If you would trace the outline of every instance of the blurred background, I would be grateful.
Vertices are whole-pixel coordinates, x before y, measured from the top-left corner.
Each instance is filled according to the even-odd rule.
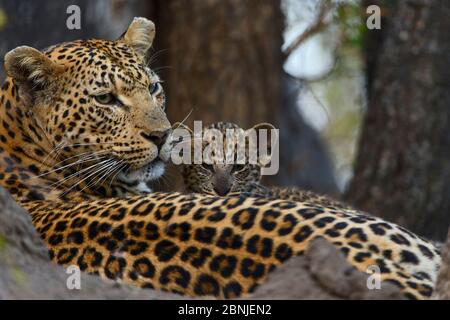
[[[299,187],[341,198],[358,208],[398,223],[422,235],[436,239],[444,239],[450,223],[450,39],[450,2],[443,0],[347,0],[58,0],[0,0],[0,56],[19,45],[27,45],[42,49],[55,43],[82,38],[97,38],[116,39],[124,32],[134,16],[145,16],[154,21],[157,28],[156,40],[151,55],[151,67],[162,77],[168,100],[168,115],[172,122],[181,121],[193,110],[186,124],[192,125],[193,120],[202,120],[205,125],[219,121],[232,121],[246,128],[260,122],[271,122],[280,129],[280,170],[277,176],[265,177],[267,184]],[[81,30],[69,30],[65,23],[70,15],[66,11],[71,4],[81,8]],[[369,5],[378,5],[381,16],[381,29],[369,30],[366,23],[370,15],[366,12]],[[166,179],[161,184],[161,189],[172,190],[181,188],[177,168],[171,168]],[[2,67],[0,81],[6,76]]]

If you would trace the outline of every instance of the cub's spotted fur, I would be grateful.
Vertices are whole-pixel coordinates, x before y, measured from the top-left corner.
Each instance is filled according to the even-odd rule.
[[[132,184],[135,180],[146,183],[159,177],[163,171],[163,162],[168,158],[167,142],[170,126],[164,111],[164,97],[157,76],[146,66],[145,55],[153,40],[155,26],[146,19],[136,18],[122,38],[116,41],[96,40],[77,41],[56,45],[43,52],[27,47],[20,47],[5,55],[5,66],[8,76],[0,92],[0,182],[31,215],[33,223],[48,246],[51,258],[56,262],[65,265],[76,264],[85,272],[147,288],[154,288],[192,295],[212,295],[225,298],[237,297],[250,292],[266,279],[269,272],[292,256],[304,253],[312,239],[322,237],[332,242],[343,252],[354,267],[362,271],[375,264],[380,267],[382,279],[396,283],[407,298],[426,298],[431,295],[440,262],[439,254],[431,243],[394,224],[343,209],[327,207],[319,204],[249,197],[220,197],[196,194],[158,193],[121,198],[117,198],[117,190],[123,190],[122,195],[148,192]]]
[[[238,196],[242,195],[302,202],[306,202],[327,207],[352,209],[350,207],[329,197],[321,195],[294,187],[266,187],[261,184],[261,169],[262,165],[258,162],[254,164],[249,162],[247,158],[245,163],[241,164],[235,162],[231,163],[217,164],[218,163],[209,164],[205,161],[201,164],[187,164],[183,165],[183,172],[184,184],[187,191],[210,195],[223,196]],[[218,122],[207,127],[206,129],[217,129],[223,136],[223,141],[227,142],[227,129],[242,130],[238,125],[228,122]],[[254,126],[252,129],[256,130],[263,129],[267,130],[274,127],[265,123]],[[230,148],[233,152],[232,158],[237,159],[237,146]],[[223,153],[226,153],[227,146],[225,143]]]

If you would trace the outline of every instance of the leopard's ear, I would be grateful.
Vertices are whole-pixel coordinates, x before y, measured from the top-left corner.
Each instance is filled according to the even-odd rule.
[[[139,17],[135,17],[125,33],[122,35],[121,39],[131,47],[133,48],[138,55],[144,58],[147,52],[152,45],[155,35],[155,26],[153,22],[145,18]]]
[[[19,84],[29,84],[31,89],[42,88],[52,83],[57,76],[65,69],[65,67],[56,63],[51,60],[43,53],[31,47],[25,46],[21,46],[12,50],[5,55],[4,64],[7,75],[14,79]]]

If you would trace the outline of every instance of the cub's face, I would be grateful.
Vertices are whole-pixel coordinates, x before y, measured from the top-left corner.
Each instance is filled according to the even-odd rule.
[[[250,164],[238,165],[216,165],[204,164],[194,165],[185,165],[183,168],[184,183],[188,191],[198,193],[220,196],[227,196],[238,195],[244,192],[251,192],[259,183],[261,178],[259,166]]]
[[[118,41],[92,40],[71,42],[51,47],[44,54],[30,47],[20,47],[10,52],[5,58],[5,65],[9,75],[15,80],[26,103],[32,105],[29,111],[33,114],[40,129],[44,131],[45,138],[48,142],[47,152],[55,162],[66,160],[70,162],[79,161],[82,168],[91,167],[103,174],[116,174],[121,181],[149,181],[159,178],[164,172],[164,163],[170,157],[170,147],[167,141],[171,128],[165,113],[165,99],[163,89],[158,77],[146,64],[146,54],[152,43],[155,31],[153,23],[143,18],[136,18],[122,37]]]
[[[220,122],[211,125],[206,129],[212,129],[216,130],[222,134],[223,146],[222,154],[226,154],[229,150],[233,150],[233,154],[229,155],[230,159],[234,159],[233,163],[209,163],[204,159],[202,164],[187,164],[183,165],[183,171],[184,183],[188,191],[198,193],[220,196],[235,196],[244,193],[250,193],[256,189],[261,188],[260,184],[261,176],[261,168],[262,166],[260,162],[250,163],[248,156],[248,148],[246,151],[246,156],[245,161],[237,161],[238,157],[238,147],[235,139],[231,142],[236,144],[234,148],[228,146],[227,134],[227,130],[230,129],[239,134],[246,135],[250,129],[256,132],[260,129],[273,129],[273,126],[264,123],[257,125],[246,131],[235,124],[227,122]],[[208,143],[203,144],[202,154],[204,153]]]

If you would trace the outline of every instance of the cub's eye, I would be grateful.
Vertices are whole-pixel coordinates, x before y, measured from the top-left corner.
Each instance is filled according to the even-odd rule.
[[[242,171],[245,167],[245,166],[241,164],[237,164],[233,166],[233,171],[238,172],[238,171]]]
[[[96,95],[95,98],[96,101],[101,104],[112,104],[116,99],[113,94],[109,93],[104,94]]]
[[[149,86],[149,91],[151,95],[155,94],[159,89],[160,84],[157,82],[154,83]]]

